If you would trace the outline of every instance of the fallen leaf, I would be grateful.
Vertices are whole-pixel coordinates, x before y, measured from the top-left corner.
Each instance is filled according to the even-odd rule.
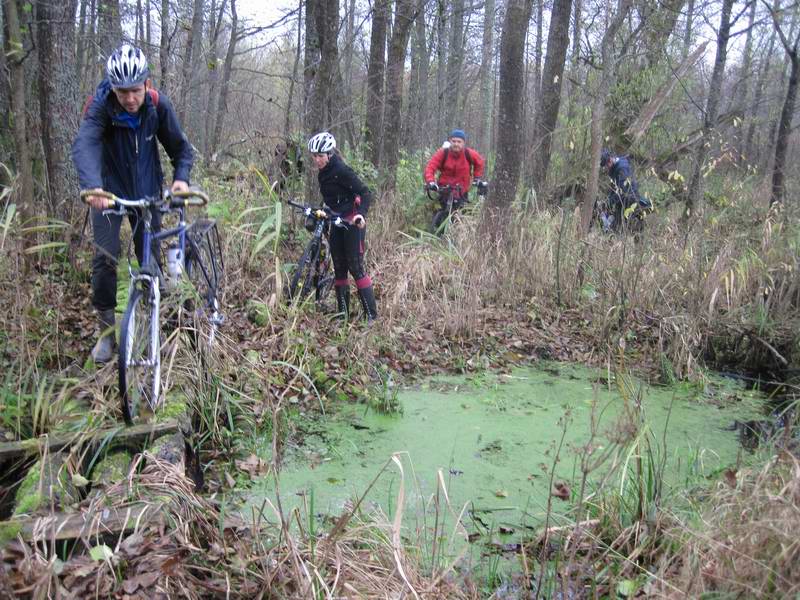
[[[91,558],[96,561],[100,561],[107,560],[113,557],[113,552],[110,547],[105,544],[101,544],[91,548],[89,553]]]
[[[563,482],[556,482],[552,494],[555,497],[565,501],[569,499],[571,494],[569,486]]]
[[[737,487],[737,470],[728,468],[724,472],[724,477],[725,481],[730,487],[735,488]]]
[[[508,497],[508,492],[504,490],[498,490],[494,493],[496,497],[500,498],[504,498]]]

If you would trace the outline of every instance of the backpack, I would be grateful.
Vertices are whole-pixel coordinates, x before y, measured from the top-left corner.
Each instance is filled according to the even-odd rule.
[[[474,171],[475,165],[471,154],[466,146],[465,146],[463,151],[468,162]],[[443,167],[446,162],[447,158],[449,154],[449,145],[446,149],[445,147],[442,162],[439,168]]]
[[[159,100],[159,94],[157,90],[153,88],[150,88],[147,90],[149,94],[154,107],[158,108]],[[82,117],[86,116],[95,96],[94,92],[88,96],[84,104],[82,112]]]

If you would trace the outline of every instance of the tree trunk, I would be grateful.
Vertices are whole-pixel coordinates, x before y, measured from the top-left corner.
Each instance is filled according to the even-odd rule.
[[[686,12],[686,20],[683,39],[682,54],[684,58],[689,55],[692,43],[693,23],[695,4],[695,0],[688,0]]]
[[[493,46],[494,42],[493,38],[495,15],[495,0],[486,0],[484,6],[484,16],[480,76],[480,107],[478,123],[474,146],[487,157],[491,144],[491,131],[493,108]]]
[[[645,3],[646,8],[643,12],[642,17],[646,22],[646,27],[643,28],[643,39],[647,64],[652,70],[667,54],[664,49],[668,47],[668,41],[677,24],[678,18],[685,0],[662,0],[659,2]]]
[[[298,17],[295,56],[290,84],[288,94],[284,120],[283,135],[286,140],[290,138],[292,129],[291,116],[295,111],[293,106],[294,100],[294,91],[298,76],[301,53],[302,41],[302,17],[304,0],[298,0]]]
[[[119,0],[98,0],[98,4],[99,40],[100,48],[103,58],[107,58],[115,48],[116,48],[122,43],[122,30],[120,16],[120,9]]]
[[[192,143],[201,148],[203,147],[200,130],[196,125],[198,110],[199,90],[199,79],[197,75],[200,63],[203,33],[204,9],[204,0],[193,0],[191,27],[187,33],[186,50],[183,65],[181,95],[180,104],[177,108],[178,118]]]
[[[222,79],[216,113],[216,120],[209,151],[209,155],[212,156],[218,151],[221,140],[222,130],[224,122],[224,118],[227,112],[227,105],[229,92],[233,61],[235,54],[235,50],[238,39],[238,16],[236,6],[236,0],[230,0],[231,18],[231,30],[230,37],[223,68]]]
[[[135,45],[141,49],[144,36],[144,16],[142,10],[142,0],[136,0],[136,22],[135,41]]]
[[[385,136],[381,163],[385,166],[386,188],[390,190],[395,190],[397,165],[399,158],[399,146],[397,142],[402,122],[402,106],[404,71],[406,55],[412,26],[416,17],[415,8],[416,0],[397,0],[394,25],[390,42],[386,72],[386,107],[385,122],[387,130],[395,135]]]
[[[323,116],[320,109],[315,102],[315,88],[319,83],[317,75],[321,58],[320,49],[321,42],[317,24],[317,16],[320,0],[306,0],[305,31],[304,62],[304,76],[303,121],[306,137],[316,134],[322,128]],[[316,202],[319,198],[319,189],[316,183],[316,177],[313,169],[305,169],[305,195],[312,202]]]
[[[314,101],[321,116],[320,128],[335,132],[334,110],[332,105],[334,101],[340,102],[342,98],[341,80],[337,81],[338,59],[339,5],[339,0],[322,0],[318,3],[316,12],[317,30],[320,41],[320,62],[315,84],[315,97]]]
[[[448,43],[447,38],[448,23],[447,18],[447,4],[446,0],[436,0],[437,16],[436,39],[437,71],[436,86],[437,99],[436,106],[436,135],[442,136],[446,127],[452,129],[452,124],[446,122],[445,118],[446,110],[446,105],[449,100],[446,88],[447,81],[446,76],[447,48]]]
[[[463,128],[462,117],[459,111],[463,76],[462,70],[464,59],[464,41],[463,37],[464,23],[464,0],[451,0],[451,21],[449,35],[449,51],[447,57],[447,78],[445,95],[448,100],[445,104],[445,116],[447,127],[452,128],[457,126]]]
[[[430,59],[426,37],[425,14],[425,0],[419,0],[418,5],[418,11],[415,22],[412,47],[409,108],[406,112],[406,124],[404,128],[404,146],[411,152],[425,146],[428,142],[430,137],[427,102]]]
[[[375,0],[374,4],[369,59],[367,74],[367,87],[365,137],[368,157],[376,168],[381,164],[381,153],[383,142],[384,83],[385,76],[386,36],[386,26],[388,18],[389,0]]]
[[[533,139],[539,141],[539,146],[533,157],[533,180],[538,192],[545,189],[551,150],[551,138],[557,122],[559,111],[564,68],[569,40],[569,25],[571,9],[571,0],[554,0],[548,36],[547,51],[543,73],[541,102],[537,117]]]
[[[18,175],[16,186],[17,192],[16,200],[21,224],[26,227],[31,226],[35,215],[34,204],[32,162],[32,154],[27,135],[27,105],[24,61],[26,57],[17,7],[16,0],[3,0],[3,7],[5,31],[4,39],[7,64],[10,71],[10,105],[12,114],[15,164]],[[24,234],[22,241],[23,249],[35,244],[35,234]],[[25,262],[25,272],[30,267],[28,258]]]
[[[732,7],[734,0],[723,0],[720,25],[717,40],[717,48],[714,67],[707,100],[704,119],[703,138],[707,142],[716,124],[725,66],[727,57],[728,43],[730,35],[730,19]],[[695,155],[694,169],[688,192],[685,216],[690,217],[693,213],[702,211],[703,188],[702,169],[708,154],[708,146],[705,142],[698,145]]]
[[[83,91],[84,88],[83,83],[86,60],[87,10],[87,0],[81,0],[78,22],[79,29],[77,34],[76,53],[75,67],[74,71],[75,77],[79,90]],[[78,96],[84,96],[81,92]]]
[[[799,73],[800,69],[800,54],[798,48],[800,41],[800,35],[792,33],[793,39],[788,39],[782,29],[775,12],[771,11],[773,25],[780,38],[790,64],[789,82],[779,121],[775,149],[772,179],[772,192],[770,204],[783,203],[785,195],[785,181],[784,173],[788,144],[796,100]]]
[[[67,219],[74,204],[74,194],[77,187],[77,179],[69,157],[71,144],[78,127],[76,116],[79,109],[78,89],[74,84],[74,73],[72,69],[75,35],[74,22],[77,0],[68,0],[61,3],[40,2],[36,3],[39,105],[42,148],[46,170],[46,190],[48,213],[53,218]]]
[[[582,4],[583,0],[574,0],[573,34],[572,41],[571,66],[572,70],[577,73],[579,65],[581,37],[582,33],[581,22]]]
[[[228,0],[222,0],[218,8],[216,0],[212,0],[209,14],[212,19],[209,23],[209,45],[207,67],[207,94],[205,112],[209,117],[202,124],[204,128],[204,138],[203,153],[210,157],[212,153],[213,137],[217,122],[222,115],[215,110],[219,103],[221,92],[219,88],[220,74],[219,41],[220,35],[224,21],[224,15]],[[233,40],[236,32],[232,30],[229,42]]]
[[[754,140],[756,128],[759,121],[759,112],[763,94],[771,69],[772,57],[777,33],[773,27],[768,43],[766,51],[763,55],[757,81],[755,85],[753,101],[748,116],[748,125],[744,145],[744,150],[745,156],[749,164],[754,165],[759,164],[761,160],[760,149],[760,145],[754,145]],[[776,11],[780,10],[780,0],[776,0],[773,10]]]
[[[169,59],[170,53],[169,20],[169,0],[162,0],[161,7],[161,30],[159,54],[160,80],[160,87],[165,91],[174,92],[171,86],[170,77]]]
[[[615,78],[616,61],[612,54],[612,49],[614,38],[624,22],[631,7],[632,0],[619,0],[616,13],[611,20],[603,36],[601,43],[601,57],[602,73],[599,77],[599,83],[592,105],[592,118],[590,128],[591,149],[590,154],[590,163],[587,169],[588,177],[586,190],[582,199],[581,222],[583,232],[587,233],[590,227],[594,208],[594,203],[598,193],[599,173],[599,163],[603,140],[603,123],[605,115],[607,96]]]
[[[486,214],[485,231],[498,233],[499,225],[495,216],[501,208],[509,206],[515,199],[520,173],[522,156],[521,135],[522,124],[520,120],[522,107],[525,41],[531,16],[533,0],[508,0],[500,42],[499,84],[497,138],[495,153],[496,157],[496,164],[494,176],[494,189],[488,198],[489,209]]]

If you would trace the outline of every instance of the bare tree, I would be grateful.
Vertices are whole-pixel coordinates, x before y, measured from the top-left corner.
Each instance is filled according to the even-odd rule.
[[[284,138],[289,139],[291,132],[291,117],[294,112],[294,95],[295,85],[298,78],[298,74],[301,54],[302,40],[302,27],[303,21],[302,17],[304,4],[304,0],[298,0],[298,8],[297,13],[298,15],[297,24],[295,56],[289,88],[284,120],[283,134]]]
[[[197,146],[202,147],[202,137],[200,128],[196,126],[198,110],[198,95],[197,91],[198,79],[197,75],[199,68],[203,34],[203,28],[205,4],[204,0],[193,0],[191,24],[187,32],[186,48],[182,68],[182,85],[180,89],[180,101],[177,109],[178,117],[189,137]]]
[[[702,169],[708,154],[708,141],[717,121],[719,104],[726,61],[731,24],[731,13],[734,0],[723,0],[720,21],[720,26],[717,37],[717,47],[714,66],[705,109],[703,131],[704,142],[697,145],[694,161],[694,169],[688,190],[686,210],[687,217],[693,213],[702,210],[703,178]]]
[[[462,71],[464,60],[464,0],[451,0],[451,14],[447,60],[446,76],[446,88],[445,95],[448,100],[444,103],[446,125],[449,127],[462,126],[461,117],[459,110],[462,86]]]
[[[498,118],[496,142],[496,164],[494,176],[494,190],[489,199],[489,209],[487,213],[487,223],[495,221],[495,214],[498,208],[510,205],[515,199],[521,168],[521,142],[520,127],[522,107],[525,40],[531,16],[533,0],[508,0],[500,42],[499,85]],[[496,231],[498,227],[490,227],[488,231]]]
[[[602,74],[599,78],[599,83],[592,104],[592,118],[590,128],[591,150],[586,191],[582,200],[581,219],[582,230],[588,233],[594,208],[594,202],[597,195],[599,180],[599,173],[598,169],[603,140],[603,123],[605,115],[607,96],[615,77],[616,67],[616,60],[612,53],[614,39],[625,21],[632,4],[632,0],[618,0],[616,11],[609,23],[601,41],[601,62]],[[606,6],[608,11],[611,2],[607,2]]]
[[[13,115],[13,135],[17,174],[17,205],[22,223],[28,226],[35,215],[34,204],[32,161],[32,154],[27,135],[27,106],[24,62],[29,55],[24,46],[16,0],[3,0],[3,7],[5,31],[4,39],[7,64],[10,71],[10,105]],[[23,246],[27,247],[33,244],[35,240],[29,234],[23,238]],[[28,266],[26,260],[26,271]]]
[[[800,56],[798,52],[798,45],[800,41],[800,33],[796,33],[792,39],[788,38],[781,26],[776,12],[766,5],[771,14],[774,28],[778,35],[783,46],[790,64],[790,71],[789,80],[779,122],[775,148],[775,152],[772,177],[772,193],[770,203],[773,204],[784,201],[785,193],[785,167],[788,143],[797,95],[798,78],[800,74]]]
[[[493,47],[493,39],[495,16],[495,0],[486,0],[484,4],[484,16],[481,61],[479,78],[480,82],[480,108],[481,112],[475,137],[475,146],[486,155],[491,145],[491,129],[493,109],[493,73],[492,69],[494,56]]]
[[[119,0],[98,0],[97,6],[98,18],[98,34],[100,49],[102,53],[103,57],[107,57],[120,43],[122,36],[122,32]]]
[[[541,101],[536,120],[533,139],[539,140],[539,146],[533,156],[533,167],[532,171],[534,184],[540,192],[545,188],[547,172],[550,160],[552,135],[556,125],[559,111],[564,68],[569,41],[569,26],[571,11],[571,0],[554,0],[548,35],[547,50],[543,72]]]
[[[383,139],[382,132],[384,100],[384,92],[386,45],[386,29],[389,7],[389,0],[374,0],[373,15],[367,78],[367,86],[365,136],[369,159],[376,167],[380,165]]]
[[[428,86],[430,66],[430,54],[427,43],[425,19],[425,0],[419,0],[412,41],[410,85],[409,96],[409,106],[406,112],[406,124],[403,129],[405,140],[404,145],[409,151],[413,151],[425,145],[428,108]]]
[[[54,217],[66,217],[68,212],[60,209],[75,205],[70,201],[77,184],[75,173],[68,158],[70,146],[77,128],[77,116],[79,101],[73,75],[74,46],[75,38],[74,19],[78,0],[68,0],[60,3],[41,1],[36,3],[37,35],[38,93],[42,148],[46,167],[46,188],[49,214]]]
[[[396,181],[396,172],[399,155],[399,146],[397,142],[402,123],[402,108],[404,67],[412,25],[416,16],[415,8],[416,0],[396,0],[396,7],[394,24],[389,46],[389,50],[386,71],[386,108],[385,121],[386,129],[394,135],[384,136],[384,141],[381,164],[385,167],[386,188],[390,190],[394,189]]]
[[[173,92],[170,83],[170,73],[169,64],[170,48],[169,25],[170,21],[169,16],[169,0],[162,0],[161,5],[161,30],[159,54],[160,81],[159,86],[166,91]]]
[[[230,0],[231,20],[231,25],[230,36],[225,58],[217,106],[215,114],[210,115],[215,123],[211,140],[209,147],[209,153],[211,157],[217,152],[221,139],[223,125],[228,106],[228,100],[233,61],[234,59],[239,33],[238,28],[238,17],[236,5],[236,0]]]

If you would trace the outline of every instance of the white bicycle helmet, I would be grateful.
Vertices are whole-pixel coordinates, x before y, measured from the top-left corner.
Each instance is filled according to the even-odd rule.
[[[328,132],[322,132],[315,135],[310,138],[307,145],[310,152],[315,154],[330,153],[336,148],[336,142],[334,136]]]
[[[141,50],[128,44],[124,44],[109,56],[107,63],[107,77],[112,87],[121,88],[130,88],[144,83],[147,79],[149,75],[149,69],[146,57]]]

